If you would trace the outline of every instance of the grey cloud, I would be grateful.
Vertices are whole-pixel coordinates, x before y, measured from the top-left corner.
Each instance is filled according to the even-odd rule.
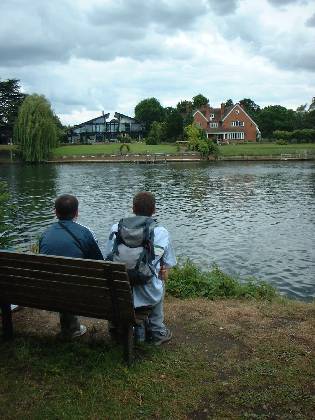
[[[279,6],[279,7],[288,5],[294,3],[306,3],[310,0],[268,0],[268,2],[274,6]]]
[[[306,22],[306,26],[311,27],[315,27],[315,12]]]
[[[220,22],[221,33],[226,39],[233,40],[238,38],[244,42],[244,47],[257,55],[267,58],[279,68],[287,70],[298,70],[315,71],[315,52],[314,48],[315,42],[314,34],[304,31],[278,31],[271,32],[264,27],[259,25],[259,21],[246,20],[244,15],[239,16],[235,15],[224,19]],[[242,23],[240,26],[240,20]]]
[[[216,14],[221,16],[226,15],[233,14],[236,10],[237,9],[239,4],[239,0],[208,0],[208,2],[210,6],[212,11]]]
[[[118,25],[122,30],[125,25],[135,28],[146,28],[149,26],[158,26],[159,30],[163,30],[168,32],[176,30],[185,30],[193,25],[198,18],[203,15],[206,11],[205,5],[200,1],[197,8],[193,2],[187,0],[181,1],[164,1],[148,0],[144,1],[140,0],[119,0],[109,6],[105,4],[95,7],[89,14],[89,19],[93,24],[105,27]]]
[[[117,57],[130,57],[139,60],[167,57],[170,52],[165,43],[165,34],[171,35],[178,30],[187,31],[197,20],[207,10],[203,2],[196,8],[190,0],[172,1],[172,2],[149,0],[117,0],[102,6],[90,6],[89,10],[84,10],[70,0],[52,3],[45,3],[40,0],[33,0],[29,4],[22,0],[14,0],[10,2],[5,0],[0,5],[0,14],[2,18],[2,24],[0,28],[0,64],[8,66],[34,65],[49,61],[63,63],[74,57],[88,58],[99,61],[107,61]],[[176,55],[179,59],[181,54]]]

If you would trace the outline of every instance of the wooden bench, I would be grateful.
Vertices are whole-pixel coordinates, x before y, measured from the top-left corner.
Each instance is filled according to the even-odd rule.
[[[134,309],[132,291],[124,264],[51,256],[0,251],[0,305],[2,313],[2,319],[3,335],[5,339],[13,338],[13,328],[10,304],[14,304],[51,311],[64,312],[82,316],[109,320],[118,326],[122,334],[125,361],[129,364],[133,361],[134,345],[134,328],[135,324],[146,317],[149,312],[148,308],[144,308],[136,313]]]

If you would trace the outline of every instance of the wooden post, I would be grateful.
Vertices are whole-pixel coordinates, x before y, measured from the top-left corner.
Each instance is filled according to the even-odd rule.
[[[128,366],[129,366],[133,363],[134,357],[134,329],[132,324],[128,324],[130,325],[124,325],[123,330],[124,350],[124,358]]]
[[[11,339],[13,336],[13,328],[12,319],[11,304],[0,304],[1,311],[2,317],[2,321],[3,335],[4,339]]]

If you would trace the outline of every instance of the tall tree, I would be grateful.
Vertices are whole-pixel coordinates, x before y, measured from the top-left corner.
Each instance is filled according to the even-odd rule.
[[[179,102],[176,107],[178,111],[181,115],[183,119],[183,126],[185,127],[188,125],[192,124],[193,120],[193,105],[192,101],[189,101],[185,100]]]
[[[160,122],[154,121],[151,126],[150,130],[146,139],[146,144],[155,145],[160,143],[166,139],[165,130],[165,124],[164,122]]]
[[[18,114],[18,110],[24,99],[26,95],[20,92],[19,80],[15,79],[7,79],[9,80],[0,81],[0,143],[8,143],[12,139],[13,135],[13,130],[14,124]]]
[[[20,108],[14,130],[14,141],[18,144],[23,159],[27,162],[41,162],[48,158],[50,152],[57,144],[57,130],[56,119],[48,101],[43,97],[35,94],[27,97],[24,101]]]
[[[248,98],[245,98],[239,101],[239,102],[242,107],[243,107],[250,117],[254,119],[254,121],[256,121],[261,107],[252,100]]]
[[[268,106],[262,109],[259,114],[258,123],[261,132],[263,137],[271,137],[275,130],[287,131],[291,131],[294,129],[295,119],[295,111],[291,110],[279,105],[272,106]]]
[[[136,105],[135,110],[135,118],[144,124],[147,132],[150,130],[151,126],[154,121],[160,122],[163,121],[164,115],[164,110],[161,104],[156,98],[152,97],[153,98],[148,98],[143,100]]]
[[[169,141],[173,142],[182,137],[183,133],[183,118],[182,116],[177,109],[173,108],[168,108],[168,109],[165,122],[166,126],[166,137],[167,141]]]
[[[228,99],[225,103],[225,107],[229,107],[234,105],[233,100],[232,99]]]
[[[208,99],[204,96],[202,94],[198,94],[192,98],[193,102],[193,107],[198,109],[199,108],[203,106],[205,106],[209,104],[209,99]]]

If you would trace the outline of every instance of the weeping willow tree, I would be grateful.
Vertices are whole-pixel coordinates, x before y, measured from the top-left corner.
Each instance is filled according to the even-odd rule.
[[[19,145],[19,149],[23,160],[27,162],[40,162],[45,160],[48,158],[51,151],[57,144],[57,138],[58,130],[55,117],[49,103],[45,98],[45,97],[34,94],[27,97],[23,102],[20,108],[14,130],[14,142]]]

